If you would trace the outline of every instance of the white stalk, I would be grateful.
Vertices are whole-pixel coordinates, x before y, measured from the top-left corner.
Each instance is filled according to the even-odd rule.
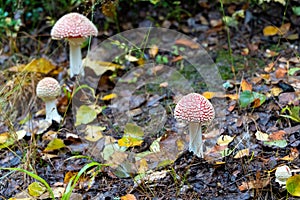
[[[81,49],[80,45],[75,42],[69,42],[70,48],[70,76],[71,78],[76,75],[80,75],[84,76],[84,71],[82,65],[82,58]]]
[[[59,123],[60,123],[60,122],[62,118],[59,114],[57,110],[56,104],[55,100],[51,100],[53,101],[49,101],[45,102],[46,112],[46,121],[50,122],[51,124],[53,119],[55,121]]]
[[[194,152],[195,155],[201,158],[203,158],[204,157],[203,152],[202,134],[201,124],[199,123],[194,122],[190,122],[189,125],[189,132],[190,138],[189,147],[189,151]]]

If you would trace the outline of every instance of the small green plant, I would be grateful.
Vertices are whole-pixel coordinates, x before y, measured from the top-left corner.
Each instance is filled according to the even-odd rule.
[[[281,110],[281,113],[288,113],[286,114],[281,114],[280,116],[291,119],[292,120],[296,122],[300,123],[300,115],[299,117],[300,110],[300,106],[296,106],[290,107],[287,106]]]

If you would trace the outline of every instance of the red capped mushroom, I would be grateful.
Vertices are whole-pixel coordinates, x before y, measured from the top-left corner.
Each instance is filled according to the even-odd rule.
[[[70,77],[72,77],[79,74],[84,75],[84,71],[82,67],[81,45],[88,37],[93,36],[97,36],[98,31],[94,24],[85,16],[78,13],[69,13],[60,18],[55,24],[52,29],[51,32],[52,39],[56,39],[58,40],[63,39],[67,39],[69,43],[70,47]]]
[[[36,88],[36,93],[38,97],[42,99],[45,103],[46,111],[46,121],[52,123],[52,120],[57,121],[59,124],[62,118],[59,114],[57,110],[56,103],[56,99],[61,93],[61,88],[57,80],[53,78],[49,77],[46,77],[39,81]]]
[[[189,124],[189,136],[190,134],[189,150],[202,159],[204,157],[203,153],[202,134],[202,130],[201,126],[209,123],[213,120],[215,116],[215,112],[213,107],[211,103],[203,96],[196,93],[192,93],[182,97],[180,101],[177,104],[175,108],[174,113],[175,118],[187,121]]]

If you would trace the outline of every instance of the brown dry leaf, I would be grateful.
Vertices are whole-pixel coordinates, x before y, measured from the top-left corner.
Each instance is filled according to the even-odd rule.
[[[200,47],[199,44],[191,40],[185,39],[179,39],[175,41],[175,44],[180,45],[186,46],[191,48],[194,49],[198,49]]]
[[[96,60],[92,60],[91,58],[87,57],[82,61],[84,66],[89,68],[93,70],[98,77],[99,75],[99,77],[107,71],[109,70],[111,71],[115,71],[117,69],[124,69],[124,66],[109,62],[102,61]]]
[[[287,133],[283,130],[278,130],[280,131],[274,132],[271,134],[270,134],[268,138],[270,142],[271,141],[282,140],[284,139],[283,136]]]
[[[266,26],[263,30],[263,35],[266,36],[273,36],[277,34],[279,30],[277,27],[273,26]]]
[[[180,55],[175,57],[170,61],[173,62],[177,62],[183,59],[183,56]]]
[[[270,182],[270,178],[265,178],[263,179],[250,181],[248,182],[242,182],[242,185],[238,186],[239,190],[242,191],[248,190],[250,189],[254,189],[263,188],[267,186]]]
[[[278,53],[269,49],[267,49],[264,54],[264,56],[268,58],[277,56],[278,54]]]
[[[267,66],[267,67],[264,68],[264,71],[268,73],[272,71],[273,71],[275,63],[273,61],[271,64],[270,62]]]
[[[137,200],[135,196],[132,194],[126,194],[125,196],[121,196],[120,199],[123,200]]]
[[[257,99],[254,99],[253,104],[253,108],[259,108],[257,107],[261,106],[261,102],[259,98],[255,98]]]
[[[150,57],[153,58],[156,56],[159,50],[158,46],[156,45],[152,45],[150,49],[149,50]]]
[[[159,85],[161,88],[165,88],[168,87],[168,82],[164,82]]]
[[[280,160],[289,161],[293,161],[293,160],[298,158],[299,156],[299,150],[298,152],[297,148],[291,148],[291,151],[289,155],[285,156],[282,158],[280,158]]]
[[[288,23],[281,25],[281,27],[279,29],[278,34],[281,35],[285,35],[290,29],[291,24],[289,23]]]
[[[285,77],[285,76],[287,72],[287,70],[283,68],[278,68],[275,72],[276,79],[277,78],[281,78]]]
[[[242,92],[243,91],[248,91],[246,90],[251,91],[252,91],[252,87],[251,83],[247,82],[244,78],[241,83]]]
[[[245,149],[238,151],[234,157],[235,159],[245,157],[243,156],[248,156],[250,151],[249,152],[249,148],[248,148],[246,149]]]
[[[67,184],[68,184],[73,176],[77,175],[78,172],[77,172],[70,171],[66,173],[64,179],[64,183]]]

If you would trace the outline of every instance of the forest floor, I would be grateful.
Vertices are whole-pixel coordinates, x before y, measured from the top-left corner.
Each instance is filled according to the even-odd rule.
[[[300,18],[292,9],[300,5],[296,0],[285,6],[279,3],[252,4],[248,3],[231,4],[209,3],[200,0],[197,4],[188,2],[157,4],[141,1],[133,3],[106,1],[101,5],[95,5],[92,16],[88,4],[81,4],[71,10],[84,14],[93,21],[100,33],[82,48],[85,59],[85,76],[71,79],[68,74],[69,58],[68,42],[52,40],[47,15],[43,15],[36,29],[26,30],[31,23],[24,21],[16,36],[3,38],[1,46],[0,98],[1,102],[0,133],[0,199],[44,199],[51,198],[43,184],[32,184],[37,179],[19,170],[24,169],[42,178],[48,183],[57,199],[61,199],[64,192],[71,195],[70,199],[257,199],[297,199],[276,181],[275,172],[278,167],[286,165],[293,171],[293,175],[299,174],[300,126],[300,69],[299,48]],[[174,119],[173,112],[178,99],[190,92],[197,92],[209,99],[215,107],[216,118],[205,130],[204,138],[205,158],[199,158],[187,150],[189,139],[186,124]],[[36,97],[35,90],[38,81],[49,76],[56,78],[62,86],[62,94],[57,101],[58,111],[63,116],[64,122],[48,124],[43,121],[45,116],[44,103]],[[75,181],[73,190],[66,186]],[[117,15],[111,13],[116,8]],[[53,19],[60,17],[53,15]]]

